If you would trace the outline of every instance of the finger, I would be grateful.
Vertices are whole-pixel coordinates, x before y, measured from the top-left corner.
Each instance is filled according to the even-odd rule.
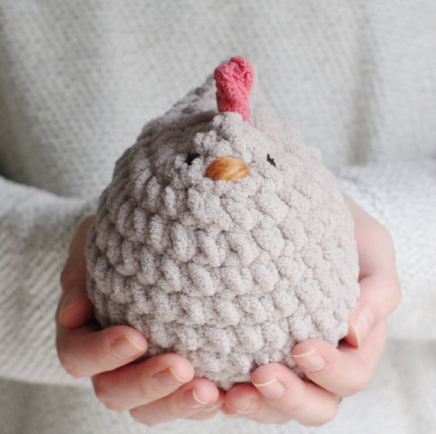
[[[69,328],[74,328],[82,326],[86,324],[92,320],[94,315],[94,308],[86,293],[85,289],[78,287],[74,287],[74,288],[63,294],[60,299],[56,313],[57,322],[62,325]]]
[[[57,322],[67,327],[72,328],[83,326],[93,318],[93,306],[86,293],[86,267],[85,250],[87,235],[90,227],[95,220],[95,216],[91,216],[82,221],[72,240],[69,250],[69,256],[61,274],[61,283],[64,292],[60,300],[56,314]]]
[[[69,255],[61,275],[61,285],[64,291],[67,292],[75,287],[84,288],[86,284],[86,265],[85,250],[87,239],[89,229],[95,220],[95,216],[90,216],[83,220],[79,226],[71,242],[69,249]]]
[[[194,378],[194,379],[166,397],[143,406],[138,407],[130,411],[133,418],[140,422],[149,426],[153,426],[161,423],[183,418],[187,418],[199,413],[203,409],[216,403],[220,397],[219,390],[213,382],[204,378]]]
[[[293,419],[305,425],[315,426],[326,423],[335,417],[339,401],[338,397],[312,383],[301,380],[293,371],[281,364],[273,363],[257,368],[252,375],[252,379],[254,386],[245,384],[235,386],[226,393],[223,410],[227,414],[233,411],[240,414],[249,419],[262,423],[285,423]]]
[[[345,339],[349,344],[357,348],[360,347],[374,325],[385,319],[397,306],[400,300],[400,289],[397,276],[393,274],[383,274],[368,275],[359,282],[360,286],[360,296],[355,309],[349,319],[349,328],[348,333]]]
[[[92,321],[86,325],[75,329],[70,329],[58,324],[56,343],[59,358],[64,368],[73,376],[77,378],[88,377],[104,372],[112,370],[129,363],[141,356],[147,349],[147,341],[141,333],[131,327],[125,326],[114,326],[100,331],[96,321]]]
[[[359,349],[350,346],[346,343],[341,343],[338,349],[323,340],[307,340],[296,345],[291,352],[295,361],[309,379],[323,388],[336,395],[344,397],[352,395],[366,388],[373,376],[387,338],[387,320],[383,320],[371,330]]]
[[[191,364],[184,358],[176,354],[170,353],[152,357],[144,362],[129,365],[116,370],[99,374],[93,377],[93,382],[96,395],[109,409],[123,412],[144,405],[148,404],[153,401],[158,400],[172,393],[184,384],[192,380],[194,376],[194,371]]]
[[[396,269],[394,248],[392,240],[387,230],[347,196],[344,197],[353,217],[355,225],[355,236],[357,244],[360,271],[359,275],[360,295],[357,305],[349,321],[349,332],[346,339],[349,344],[358,347],[365,338],[373,326],[386,317],[398,306],[400,299],[400,287]]]
[[[391,273],[396,276],[395,253],[392,240],[388,231],[353,201],[347,196],[345,196],[347,205],[352,215],[355,227],[355,236],[358,250],[360,274],[359,280],[369,275],[373,275],[383,273]]]

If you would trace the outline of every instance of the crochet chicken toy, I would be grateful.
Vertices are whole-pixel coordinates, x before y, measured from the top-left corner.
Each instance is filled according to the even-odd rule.
[[[147,338],[149,345],[145,358],[167,352],[178,352],[192,363],[196,376],[208,377],[226,391],[235,383],[250,381],[250,374],[257,366],[278,361],[299,373],[290,353],[295,343],[310,338],[321,338],[335,345],[347,334],[347,322],[358,296],[358,263],[352,219],[332,175],[323,165],[318,151],[304,144],[295,129],[279,116],[265,100],[254,78],[254,71],[250,61],[238,56],[220,65],[201,87],[192,91],[163,116],[148,123],[133,146],[117,161],[112,180],[100,198],[96,221],[90,230],[87,247],[88,291],[95,308],[96,317],[103,327],[125,324],[135,327]]]

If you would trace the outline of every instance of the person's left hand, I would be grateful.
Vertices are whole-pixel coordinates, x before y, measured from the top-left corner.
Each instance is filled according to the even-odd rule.
[[[360,275],[359,273],[360,295],[357,306],[350,318],[348,334],[337,348],[324,341],[312,339],[297,344],[292,351],[295,362],[312,382],[304,381],[288,368],[283,365],[276,363],[261,366],[252,373],[252,384],[238,384],[227,392],[222,410],[230,417],[244,417],[262,423],[284,423],[293,419],[305,425],[320,425],[328,422],[335,417],[341,399],[354,394],[366,388],[372,378],[387,339],[387,317],[398,305],[400,298],[400,289],[396,270],[393,243],[387,230],[371,217],[349,198],[344,197],[353,217],[359,258]]]
[[[184,418],[203,420],[213,417],[219,410],[222,405],[224,393],[218,389],[213,382],[205,378],[195,378],[193,368],[189,361],[180,355],[172,353],[156,355],[138,363],[132,363],[147,351],[148,343],[145,337],[134,328],[124,325],[116,325],[102,330],[94,317],[94,310],[86,291],[86,267],[85,248],[88,231],[96,216],[92,216],[82,221],[70,245],[68,258],[61,275],[61,284],[63,291],[56,314],[56,346],[60,362],[67,372],[76,378],[91,378],[96,396],[108,409],[119,412],[129,411],[134,419],[149,426],[178,420]]]

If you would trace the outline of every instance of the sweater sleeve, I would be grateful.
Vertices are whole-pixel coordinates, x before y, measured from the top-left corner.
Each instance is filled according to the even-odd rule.
[[[436,161],[432,159],[424,159],[420,161],[377,163],[343,168],[336,172],[341,188],[372,216],[385,226],[392,236],[396,252],[396,260],[402,292],[402,299],[399,307],[390,317],[390,338],[407,340],[436,340],[435,320],[436,298]]]
[[[86,216],[94,212],[96,200],[91,200],[61,197],[36,188],[15,183],[0,177],[0,377],[29,382],[59,384],[86,385],[90,381],[73,379],[62,368],[57,357],[55,345],[55,311],[61,292],[59,280],[60,273],[66,260],[69,243],[79,222]]]

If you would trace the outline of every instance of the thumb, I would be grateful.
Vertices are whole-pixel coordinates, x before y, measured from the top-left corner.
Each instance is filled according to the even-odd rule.
[[[79,226],[71,242],[69,249],[69,255],[62,271],[60,280],[62,288],[65,294],[73,288],[85,288],[86,284],[86,263],[85,250],[88,232],[95,219],[95,214],[84,219]]]
[[[62,325],[69,328],[73,328],[81,326],[89,322],[93,316],[93,306],[86,293],[86,265],[85,248],[89,229],[95,220],[95,216],[91,216],[82,221],[71,242],[69,249],[69,255],[61,275],[61,285],[63,290],[63,294],[60,300],[56,314],[57,321]]]

